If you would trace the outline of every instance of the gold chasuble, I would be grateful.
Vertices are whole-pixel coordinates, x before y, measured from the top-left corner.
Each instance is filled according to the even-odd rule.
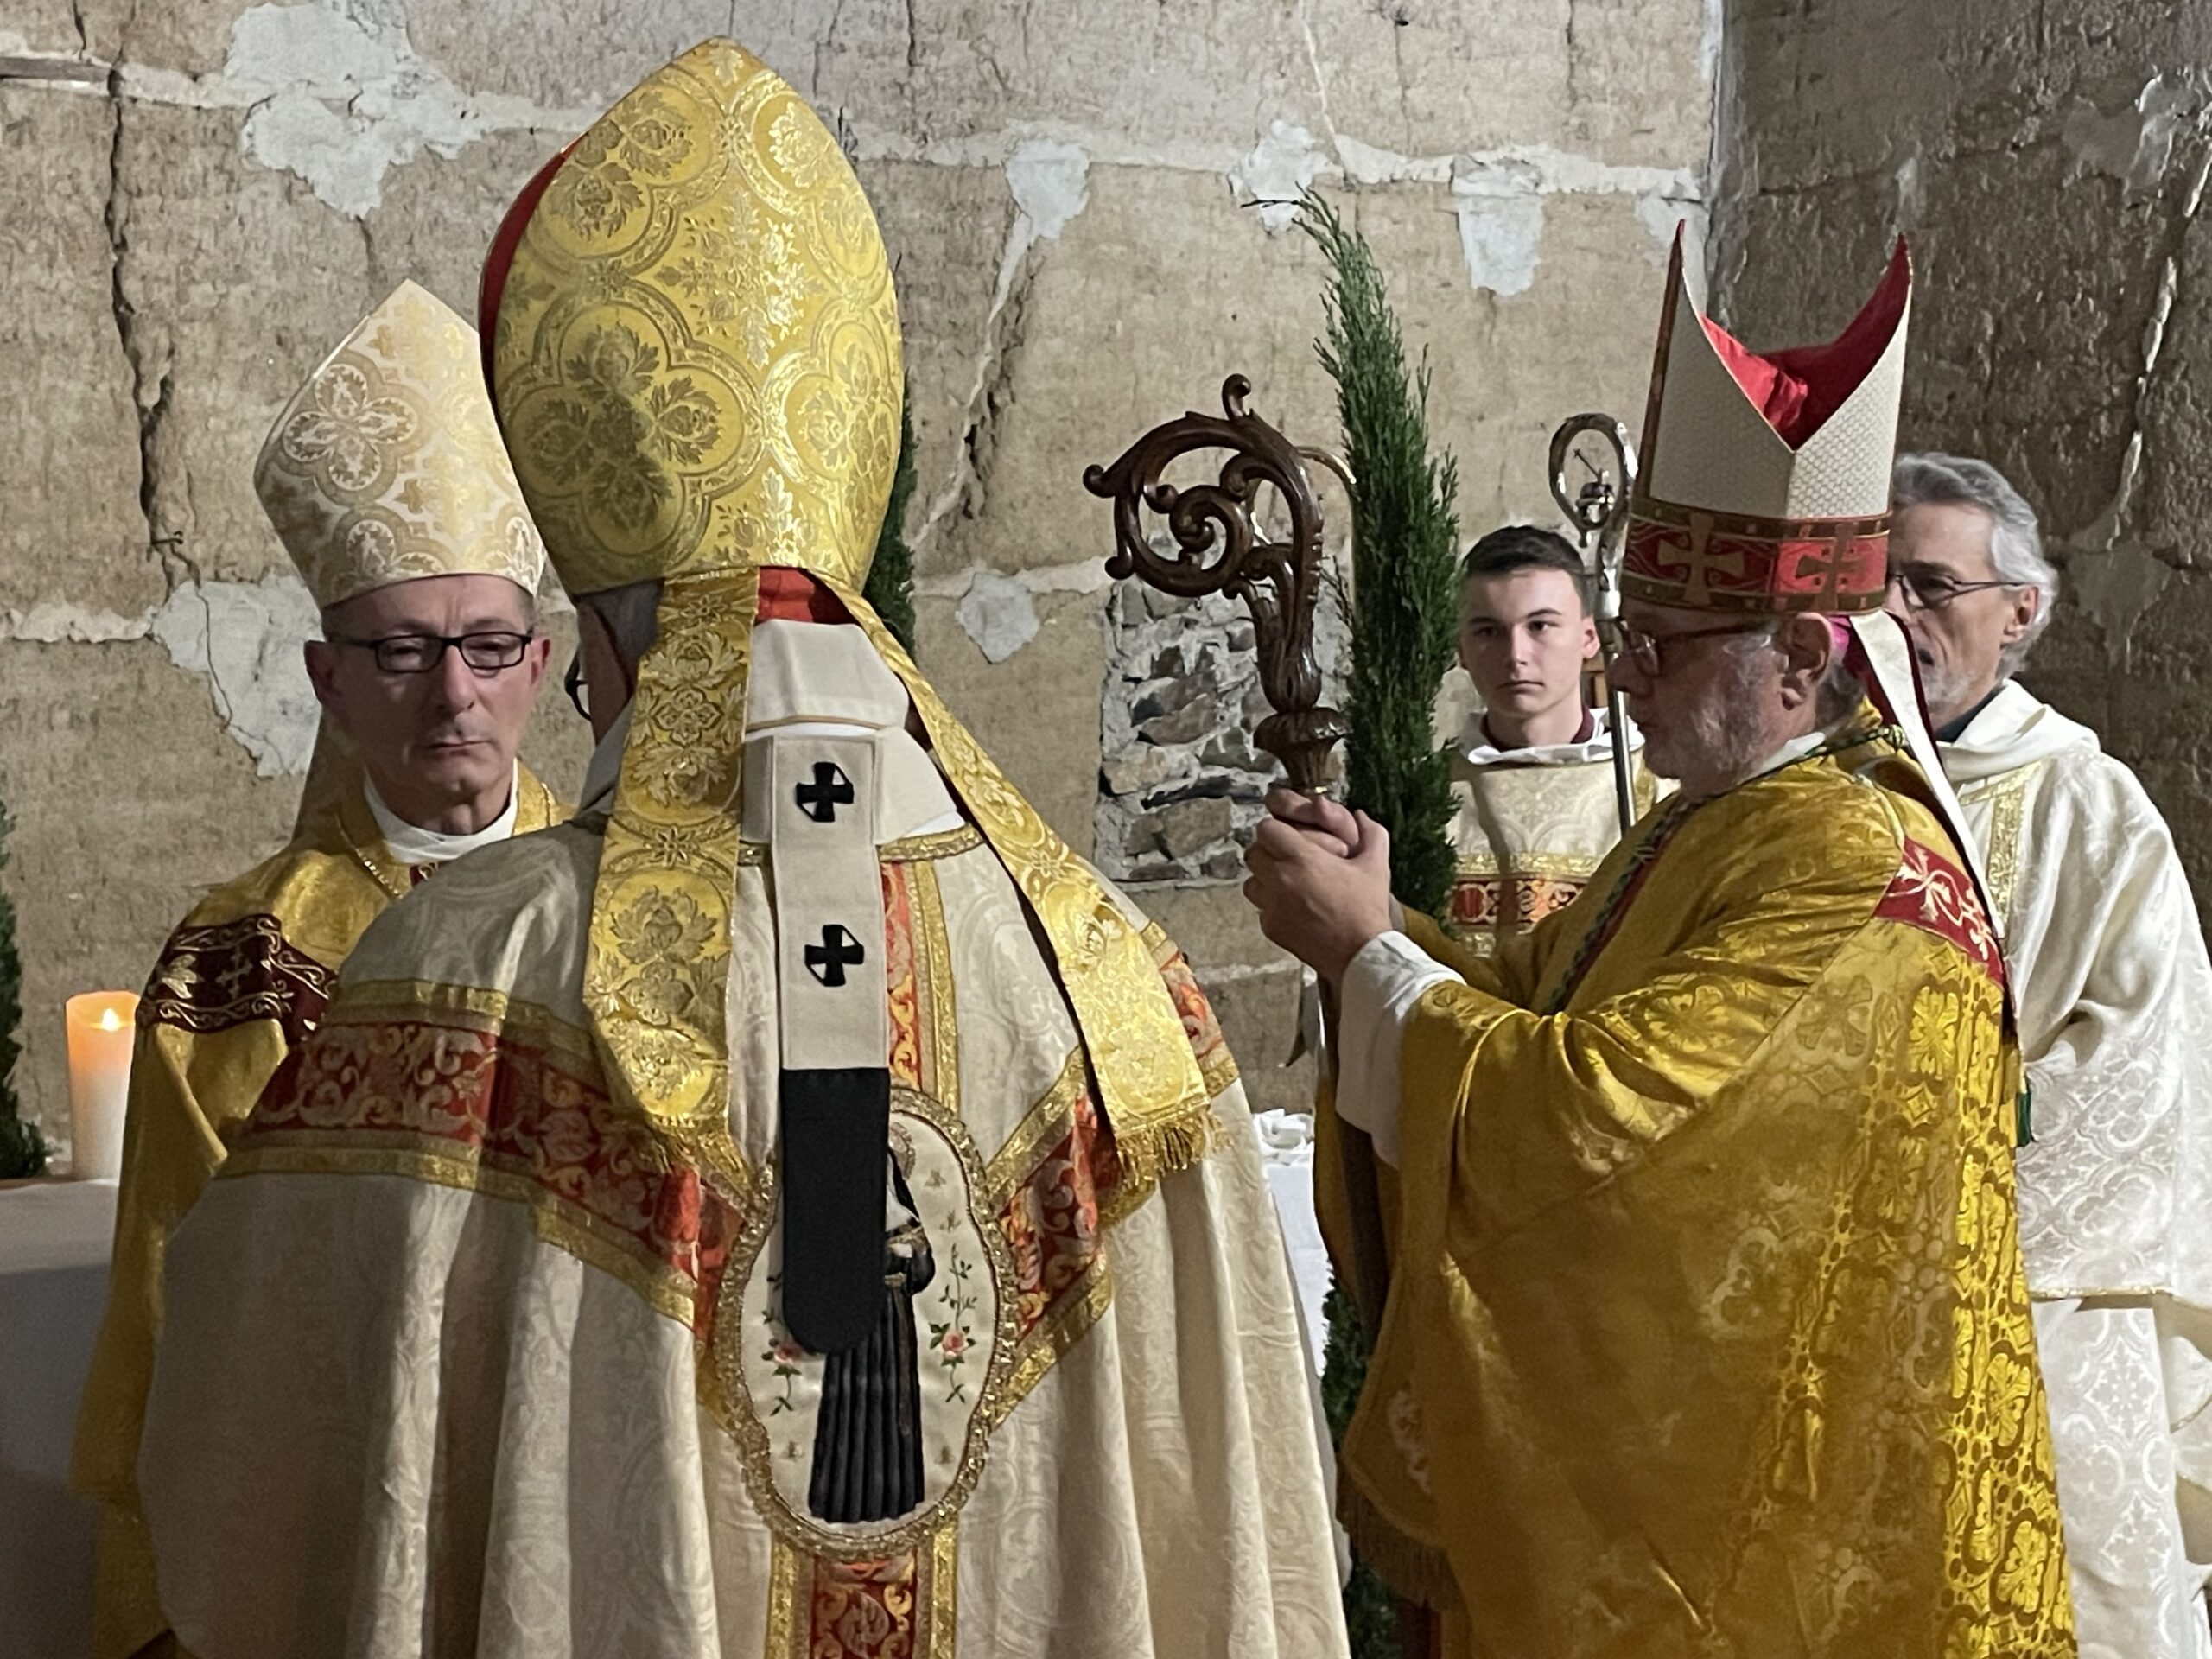
[[[1878,607],[1910,270],[1902,255],[1861,317],[1831,346],[1756,357],[1700,317],[1685,290],[1677,244],[1625,550],[1624,591],[1651,603],[1745,619],[1809,612],[1827,618],[1869,699],[1840,723],[1799,737],[1731,790],[1660,806],[1605,856],[1576,900],[1484,957],[1419,918],[1364,947],[1344,978],[1347,1052],[1378,1057],[1338,1096],[1395,1170],[1385,1190],[1391,1277],[1371,1364],[1341,1452],[1340,1509],[1359,1550],[1406,1599],[1438,1612],[1444,1652],[1497,1659],[2050,1659],[2075,1653],[2050,1434],[2018,1244],[2013,1159],[2022,1070],[1996,932],[1916,705],[1901,636]],[[1318,1182],[1347,1236],[1331,1134]]]
[[[380,917],[353,954],[323,1026],[285,1065],[175,1243],[142,1471],[166,1611],[200,1659],[449,1655],[792,1659],[1330,1659],[1345,1649],[1316,1418],[1288,1268],[1236,1071],[1183,954],[1049,830],[948,711],[860,596],[897,454],[901,353],[890,272],[872,212],[834,138],[792,88],[734,43],[710,41],[649,78],[531,182],[494,241],[484,289],[493,394],[524,488],[567,587],[583,597],[649,582],[658,631],[569,825],[474,856]]]
[[[1384,1329],[1343,1456],[1356,1540],[1385,1567],[1397,1553],[1420,1589],[1464,1600],[1478,1654],[1514,1656],[2069,1655],[2050,1437],[2017,1245],[2012,1158],[2019,1058],[2005,1031],[2000,960],[1957,853],[1889,740],[1876,736],[1795,764],[1698,806],[1665,806],[1599,866],[1589,896],[1484,962],[1416,922],[1415,940],[1466,980],[1427,991],[1404,1031],[1398,1267]],[[1399,1553],[1362,1516],[1422,1548]]]
[[[370,921],[438,866],[402,861],[385,843],[357,759],[326,723],[292,836],[276,855],[205,896],[168,940],[140,1002],[107,1306],[80,1408],[72,1482],[101,1505],[92,1659],[125,1659],[163,1632],[134,1474],[155,1344],[162,1325],[161,1278],[167,1241],[224,1157],[227,1144],[287,1054],[321,1021],[340,968]],[[276,419],[256,469],[260,499],[321,607],[393,582],[452,573],[502,575],[533,593],[543,558],[474,367],[475,331],[425,290],[405,283],[345,338]],[[566,815],[545,785],[518,766],[510,833],[542,830]]]

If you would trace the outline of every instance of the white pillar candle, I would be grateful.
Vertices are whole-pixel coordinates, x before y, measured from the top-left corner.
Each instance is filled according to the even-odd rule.
[[[72,1118],[72,1174],[78,1179],[114,1179],[119,1175],[138,995],[127,992],[92,992],[68,997],[66,1007]]]

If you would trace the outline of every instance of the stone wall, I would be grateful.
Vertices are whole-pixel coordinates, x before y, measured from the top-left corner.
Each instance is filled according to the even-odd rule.
[[[1281,772],[1273,756],[1255,748],[1249,734],[1271,710],[1261,687],[1255,630],[1243,606],[1217,594],[1190,601],[1127,582],[1116,589],[1107,605],[1107,671],[1103,686],[1096,860],[1103,870],[1134,888],[1151,883],[1243,880],[1242,853],[1263,812],[1263,795]],[[1325,705],[1343,707],[1346,626],[1333,590],[1325,590],[1315,613],[1314,639]],[[1341,776],[1342,747],[1334,753]]]
[[[1150,423],[1213,401],[1227,372],[1251,377],[1256,408],[1306,442],[1333,440],[1331,390],[1315,362],[1320,262],[1275,203],[1308,182],[1339,195],[1384,261],[1410,337],[1433,353],[1436,430],[1460,456],[1467,525],[1547,512],[1542,444],[1558,418],[1591,405],[1631,412],[1641,395],[1665,238],[1679,215],[1700,226],[1719,0],[1179,0],[1139,6],[1067,0],[646,0],[575,8],[518,0],[0,0],[0,791],[19,823],[8,880],[27,957],[24,1092],[33,1115],[67,1138],[59,1003],[71,990],[141,982],[159,941],[199,891],[276,846],[290,818],[311,718],[296,663],[302,598],[251,493],[250,464],[270,416],[336,337],[406,276],[467,311],[483,245],[505,202],[544,156],[649,69],[710,32],[735,31],[849,133],[898,264],[923,480],[914,509],[923,665],[1055,826],[1083,851],[1096,851],[1104,704],[1125,690],[1109,662],[1108,516],[1079,480]],[[1289,1046],[1296,978],[1254,929],[1213,841],[1193,883],[1144,882],[1143,900],[1191,949],[1263,1099],[1295,1100],[1306,1080],[1275,1066]],[[527,753],[564,789],[580,779],[584,734],[557,695],[548,696]]]
[[[2136,769],[2168,818],[2200,895],[2212,885],[2212,552],[2204,533],[2212,496],[2212,229],[2199,222],[2212,156],[2212,15],[2198,8],[2094,0],[2052,7],[1975,0],[1923,7],[1883,0],[1728,0],[1720,155],[1713,194],[1716,291],[1722,314],[1758,346],[1832,334],[1871,289],[1892,234],[1910,237],[1917,278],[1901,442],[1985,456],[2007,474],[2037,508],[2065,589],[2054,622],[2021,678],[2030,688],[2098,729],[2108,748]]]

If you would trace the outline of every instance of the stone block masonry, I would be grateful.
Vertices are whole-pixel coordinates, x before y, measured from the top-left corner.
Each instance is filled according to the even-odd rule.
[[[1260,686],[1255,631],[1240,602],[1216,594],[1192,601],[1128,582],[1116,587],[1107,605],[1107,671],[1103,689],[1096,849],[1101,868],[1136,887],[1157,881],[1242,881],[1242,852],[1263,811],[1262,798],[1281,772],[1273,757],[1253,747],[1249,734],[1270,711]],[[1316,644],[1323,671],[1322,701],[1340,703],[1345,631],[1339,609],[1325,594],[1317,611]]]
[[[2201,901],[2212,893],[2212,558],[2204,531],[2212,502],[2212,252],[2204,212],[2212,159],[2212,53],[2198,10],[2090,0],[2044,11],[1987,0],[1922,8],[1856,0],[1808,10],[1784,0],[1727,0],[1713,207],[1715,290],[1725,320],[1758,344],[1821,337],[1840,325],[1867,289],[1894,234],[1910,239],[1916,276],[1900,445],[1983,456],[2006,474],[2036,508],[2063,583],[2059,610],[2020,677],[2028,689],[2098,731],[2105,748],[2136,770],[2165,817]]]

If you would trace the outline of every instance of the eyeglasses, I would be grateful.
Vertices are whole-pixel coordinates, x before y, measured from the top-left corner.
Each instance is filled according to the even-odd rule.
[[[1887,585],[1899,590],[1910,607],[1926,610],[1942,609],[1967,594],[1994,588],[2018,588],[2024,584],[1999,580],[1960,582],[1936,568],[1925,566],[1904,566],[1888,572]]]
[[[534,633],[500,631],[472,632],[456,637],[402,632],[372,639],[331,635],[328,643],[372,652],[378,669],[384,673],[406,675],[427,673],[441,666],[448,648],[457,650],[466,665],[479,677],[488,677],[519,664]]]
[[[1732,623],[1656,637],[1616,621],[1610,625],[1609,652],[1616,661],[1625,660],[1646,677],[1656,679],[1666,671],[1666,654],[1680,643],[1698,639],[1755,632],[1770,626],[1768,619]]]
[[[588,721],[589,715],[589,686],[585,676],[580,652],[571,659],[564,676],[563,684],[566,693],[578,714]]]

